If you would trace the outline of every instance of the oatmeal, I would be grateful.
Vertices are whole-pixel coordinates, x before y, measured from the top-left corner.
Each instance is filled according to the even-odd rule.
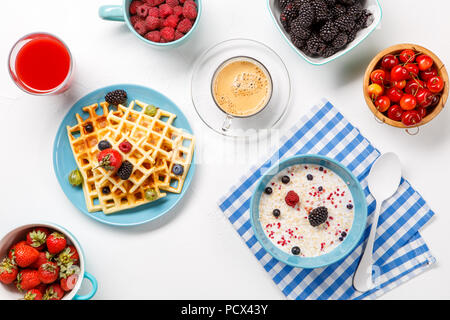
[[[288,167],[273,177],[266,187],[261,197],[259,205],[259,220],[266,235],[277,247],[288,253],[305,257],[312,257],[321,255],[332,251],[344,240],[352,226],[354,214],[354,207],[352,195],[346,183],[336,174],[327,168],[316,165],[307,164]]]

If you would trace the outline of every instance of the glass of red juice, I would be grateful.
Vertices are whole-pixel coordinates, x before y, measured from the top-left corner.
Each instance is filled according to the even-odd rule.
[[[11,50],[9,57],[9,71],[13,80],[19,88],[28,93],[36,95],[49,95],[62,93],[69,88],[73,69],[73,60],[70,52],[67,46],[60,39],[53,35],[46,33],[33,33],[25,36],[18,40]]]

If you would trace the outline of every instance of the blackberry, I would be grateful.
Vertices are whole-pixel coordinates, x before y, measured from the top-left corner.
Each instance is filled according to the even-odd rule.
[[[347,8],[340,4],[338,4],[333,7],[332,7],[331,11],[333,16],[333,19],[336,19],[346,14]]]
[[[331,46],[330,46],[326,48],[325,49],[322,54],[323,59],[324,58],[327,58],[337,53],[338,49],[335,48]],[[319,187],[318,190],[321,191],[323,190],[323,187]]]
[[[298,16],[298,10],[296,6],[292,3],[289,3],[283,10],[280,16],[280,21],[285,30],[288,32],[290,31],[290,25],[293,20]]]
[[[279,0],[277,1],[278,3],[279,8],[284,9],[291,0]]]
[[[314,9],[310,4],[309,2],[304,2],[299,8],[298,14],[297,23],[304,28],[310,28],[313,23],[315,19],[315,14]]]
[[[313,7],[315,14],[315,21],[318,22],[322,22],[327,20],[328,18],[328,8],[326,3],[322,0],[315,0],[311,2],[311,6]]]
[[[124,104],[127,100],[127,94],[125,90],[119,89],[107,93],[105,96],[105,101],[109,103],[110,104],[115,105]]]
[[[363,12],[363,8],[361,4],[359,3],[355,3],[355,4],[347,8],[347,12],[346,13],[355,20],[359,19],[361,16]]]
[[[374,19],[373,14],[369,11],[365,9],[363,10],[362,11],[361,16],[356,20],[356,24],[359,29],[367,28],[367,27],[371,25]]]
[[[320,29],[319,34],[320,36],[324,41],[329,42],[333,40],[337,35],[340,32],[333,21],[327,21]]]
[[[347,33],[348,39],[347,38],[347,43],[351,43],[356,37],[357,33],[359,30],[359,28],[354,28],[354,29]]]
[[[341,16],[335,20],[335,23],[338,29],[342,31],[347,32],[351,31],[355,26],[355,22],[349,15],[345,14],[346,15]]]
[[[323,41],[318,35],[314,34],[313,34],[310,39],[307,40],[307,45],[309,53],[310,52],[314,55],[318,55],[320,56],[325,49],[326,48],[326,44]],[[308,174],[308,180],[312,180],[313,179],[309,179],[310,174],[309,176]]]
[[[309,213],[308,219],[310,223],[311,226],[316,227],[326,222],[328,217],[328,212],[327,208],[322,206],[314,209]]]
[[[295,19],[291,25],[291,29],[290,32],[291,36],[294,36],[298,38],[303,40],[307,40],[310,36],[311,34],[311,30],[303,27],[298,23],[298,17],[296,20]]]
[[[336,0],[324,0],[324,1],[327,5],[328,6],[334,6],[336,4]]]
[[[339,49],[343,48],[348,42],[348,35],[345,33],[341,33],[339,34],[338,34],[334,40],[333,39],[332,45],[334,48]]]
[[[117,172],[117,174],[121,180],[126,180],[131,176],[133,169],[133,164],[130,162],[126,160],[125,160],[120,167]]]

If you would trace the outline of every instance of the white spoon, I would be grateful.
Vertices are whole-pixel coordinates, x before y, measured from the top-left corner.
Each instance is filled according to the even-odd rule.
[[[401,179],[401,164],[397,155],[393,153],[385,153],[378,158],[371,168],[368,178],[368,186],[371,193],[376,201],[376,208],[373,216],[373,220],[369,236],[366,245],[365,250],[353,279],[353,285],[355,289],[361,292],[365,292],[373,288],[374,284],[372,278],[372,272],[373,260],[372,256],[373,252],[373,247],[382,203],[393,195],[398,189]]]

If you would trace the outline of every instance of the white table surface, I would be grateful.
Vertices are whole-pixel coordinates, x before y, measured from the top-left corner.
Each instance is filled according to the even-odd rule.
[[[251,38],[265,43],[275,50],[289,67],[294,94],[288,113],[278,128],[282,131],[287,129],[321,97],[327,97],[381,152],[394,151],[400,156],[404,169],[404,175],[423,196],[437,214],[421,232],[438,262],[432,269],[384,295],[384,299],[450,299],[450,239],[449,190],[450,172],[446,166],[450,161],[450,113],[446,109],[416,136],[410,136],[403,131],[377,123],[364,102],[362,92],[362,77],[367,64],[376,53],[388,46],[404,42],[416,43],[431,49],[445,62],[450,60],[450,2],[437,0],[382,0],[383,19],[379,28],[359,46],[348,54],[325,66],[315,67],[302,60],[284,41],[273,24],[264,0],[204,0],[204,11],[198,28],[188,43],[177,49],[162,51],[155,50],[133,36],[123,23],[102,21],[98,16],[98,6],[106,4],[120,4],[122,0],[22,0],[19,5],[16,1],[1,1],[1,19],[0,68],[0,178],[1,221],[0,235],[4,235],[14,225],[38,219],[52,221],[70,229],[82,244],[87,258],[87,270],[97,278],[100,287],[94,299],[280,299],[284,297],[226,219],[216,211],[216,201],[243,174],[254,159],[231,161],[210,157],[218,150],[232,155],[236,154],[236,146],[210,130],[199,120],[190,99],[190,80],[192,63],[203,51],[218,42],[235,37]],[[53,171],[52,154],[54,136],[63,117],[76,100],[95,89],[115,83],[134,83],[151,87],[167,95],[182,108],[197,133],[199,152],[202,156],[189,192],[173,211],[153,223],[131,228],[118,228],[102,224],[78,212],[62,192]],[[73,87],[63,95],[51,97],[35,97],[21,92],[10,79],[6,65],[9,49],[18,38],[33,31],[45,31],[56,34],[68,44],[76,61],[76,72]],[[135,269],[124,277],[123,268]],[[84,285],[83,292],[90,286]]]

